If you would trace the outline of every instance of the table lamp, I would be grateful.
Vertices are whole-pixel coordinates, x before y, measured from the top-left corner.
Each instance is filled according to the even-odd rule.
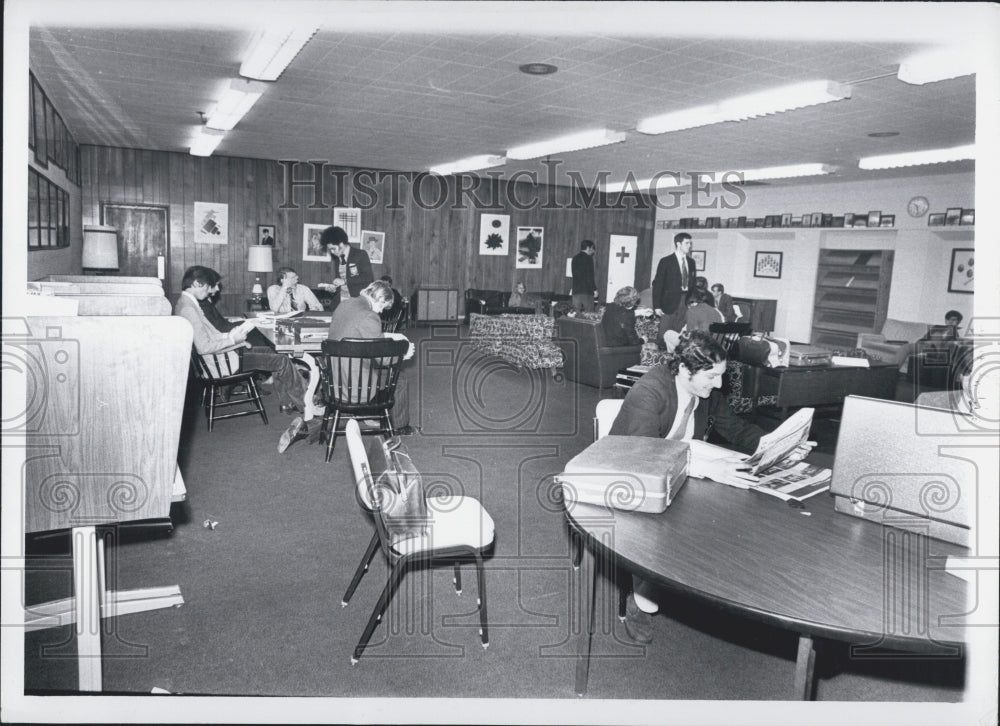
[[[86,225],[83,232],[82,259],[82,269],[90,270],[99,275],[108,274],[109,271],[118,271],[119,265],[117,239],[117,230],[114,226],[104,225]]]
[[[273,271],[272,254],[272,247],[265,245],[249,245],[248,271],[258,273]],[[259,304],[262,300],[264,291],[258,274],[252,289],[252,299],[255,304]]]

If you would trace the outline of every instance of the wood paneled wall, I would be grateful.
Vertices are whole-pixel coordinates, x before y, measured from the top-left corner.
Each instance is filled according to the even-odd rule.
[[[582,238],[596,241],[599,289],[606,283],[606,265],[610,233],[638,236],[636,279],[649,279],[656,208],[625,197],[620,208],[597,208],[596,202],[585,205],[578,190],[519,182],[513,185],[484,179],[474,194],[459,194],[456,177],[439,178],[412,174],[379,175],[372,171],[326,165],[323,169],[323,197],[314,201],[314,188],[298,185],[286,201],[286,165],[276,161],[221,156],[195,157],[188,154],[84,145],[81,149],[83,224],[99,223],[102,201],[167,205],[170,209],[169,295],[178,292],[184,269],[195,264],[211,266],[223,275],[224,312],[238,314],[255,278],[246,268],[247,246],[256,243],[258,224],[273,224],[276,229],[275,268],[286,265],[296,268],[303,283],[312,286],[331,278],[330,264],[302,260],[302,224],[333,224],[333,206],[348,206],[356,194],[362,210],[362,229],[386,232],[384,264],[374,266],[376,276],[390,273],[398,290],[407,296],[423,285],[511,289],[514,280],[523,280],[530,291],[569,292],[570,281],[565,276],[565,260],[578,252]],[[515,270],[515,256],[479,256],[478,251],[479,218],[483,212],[511,215],[511,237],[519,225],[544,227],[543,269]],[[225,203],[229,208],[229,245],[194,244],[194,201]],[[312,180],[316,167],[305,162],[294,165],[295,180]]]

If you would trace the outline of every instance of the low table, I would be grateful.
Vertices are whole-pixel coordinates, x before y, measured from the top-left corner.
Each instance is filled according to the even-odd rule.
[[[858,395],[889,400],[894,400],[899,374],[897,365],[889,363],[872,362],[868,368],[860,367],[831,365],[769,368],[752,365],[746,368],[751,372],[752,380],[744,390],[751,390],[754,409],[761,396],[776,396],[775,406],[781,409],[782,417],[786,417],[790,408],[842,404],[846,395]]]

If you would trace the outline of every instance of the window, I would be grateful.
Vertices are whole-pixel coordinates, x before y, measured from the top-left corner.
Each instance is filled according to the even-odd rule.
[[[27,237],[29,250],[37,250],[69,247],[69,197],[67,192],[29,166],[28,195],[28,220]]]

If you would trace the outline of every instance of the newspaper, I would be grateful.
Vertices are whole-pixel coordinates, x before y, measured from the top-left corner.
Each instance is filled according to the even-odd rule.
[[[746,461],[751,467],[750,473],[755,476],[777,464],[787,457],[797,446],[807,441],[814,412],[814,408],[802,408],[790,417],[772,432],[761,437],[756,452]]]
[[[817,494],[829,490],[833,472],[828,468],[819,467],[805,462],[800,462],[789,467],[782,468],[774,473],[763,477],[758,483],[750,488],[787,500],[795,500],[802,501]]]

